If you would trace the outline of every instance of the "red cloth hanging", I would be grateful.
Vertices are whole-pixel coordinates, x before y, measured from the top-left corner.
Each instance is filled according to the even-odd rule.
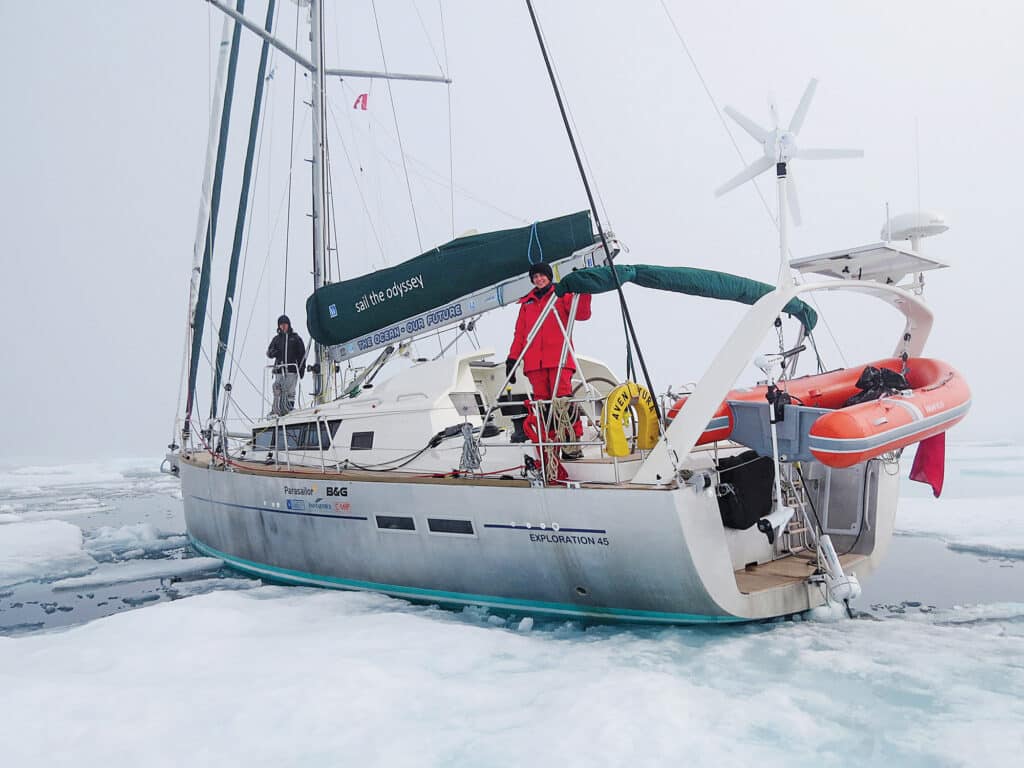
[[[941,495],[944,481],[945,457],[945,431],[925,439],[918,444],[917,452],[910,473],[910,480],[926,483],[930,485],[936,498]]]

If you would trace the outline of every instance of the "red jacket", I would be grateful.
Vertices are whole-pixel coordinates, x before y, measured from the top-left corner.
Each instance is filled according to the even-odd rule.
[[[553,313],[557,312],[562,322],[562,328],[567,326],[574,294],[568,293],[555,300],[554,310],[547,316],[526,352],[523,363],[524,374],[546,368],[554,369],[558,367],[564,341],[564,335]],[[547,293],[539,299],[533,290],[519,300],[520,308],[515,330],[515,336],[508,355],[510,359],[517,360],[522,353],[529,334],[550,298],[551,294]],[[580,294],[577,308],[576,321],[585,321],[591,317],[591,294]],[[570,350],[566,356],[564,367],[569,370],[576,370],[570,339]]]

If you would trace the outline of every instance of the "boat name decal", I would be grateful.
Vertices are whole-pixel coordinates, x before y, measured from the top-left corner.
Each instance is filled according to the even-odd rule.
[[[422,274],[402,281],[396,281],[385,290],[373,291],[363,295],[361,299],[357,300],[354,306],[357,313],[361,312],[384,303],[389,300],[396,298],[404,298],[405,294],[417,289],[422,289],[424,285]]]
[[[579,544],[590,545],[609,546],[609,539],[606,537],[599,537],[584,535],[574,535],[547,533],[535,533],[531,532],[529,537],[531,542],[543,543],[566,544]]]

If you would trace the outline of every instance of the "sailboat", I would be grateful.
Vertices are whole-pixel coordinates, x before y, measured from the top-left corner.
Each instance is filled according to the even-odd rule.
[[[284,415],[263,417],[242,434],[230,432],[216,403],[221,369],[215,369],[214,408],[204,424],[193,407],[215,204],[203,205],[189,316],[190,362],[187,405],[164,465],[181,479],[188,536],[195,549],[241,571],[280,583],[366,591],[453,607],[472,605],[524,616],[652,623],[724,623],[766,619],[851,603],[887,553],[897,512],[902,449],[920,444],[914,475],[940,485],[943,437],[970,409],[970,390],[949,364],[922,356],[933,318],[922,297],[924,272],[947,265],[921,253],[920,240],[946,228],[938,217],[888,221],[883,241],[789,261],[786,220],[796,213],[786,167],[798,157],[850,156],[847,150],[797,150],[795,140],[813,94],[813,80],[788,128],[763,129],[737,112],[730,113],[765,148],[765,155],[721,188],[721,193],[769,169],[777,172],[781,271],[776,285],[709,270],[621,263],[618,239],[604,230],[583,173],[591,209],[513,229],[459,237],[395,266],[343,281],[327,282],[322,271],[328,244],[326,217],[325,77],[333,73],[426,80],[431,77],[330,69],[325,65],[321,1],[310,0],[311,52],[307,59],[269,32],[273,2],[264,28],[218,0],[208,1],[226,15],[221,70],[232,70],[242,28],[263,38],[263,60],[271,45],[307,69],[312,83],[314,286],[305,308],[313,344],[313,401]],[[477,349],[412,360],[406,368],[378,381],[389,362],[409,354],[410,342],[444,328],[468,328],[482,314],[515,303],[531,290],[528,268],[541,261],[550,266],[556,281],[527,337],[527,346],[552,317],[564,338],[559,368],[575,358],[570,398],[537,399],[522,372],[523,353],[509,365],[491,350]],[[646,289],[744,303],[750,307],[696,385],[684,394],[654,391],[622,290],[627,282]],[[813,346],[818,314],[804,299],[819,292],[850,292],[895,308],[903,319],[889,352],[865,365],[796,376],[801,353]],[[570,348],[581,295],[616,292],[643,376],[622,378],[607,364]],[[219,89],[225,105],[211,127],[210,169],[222,153],[230,89]],[[752,360],[765,377],[748,388],[736,385]],[[373,357],[355,376],[344,376],[340,364]],[[567,320],[554,309],[562,296],[571,296]],[[547,53],[531,3],[527,3],[546,62]],[[779,348],[763,352],[770,337]]]

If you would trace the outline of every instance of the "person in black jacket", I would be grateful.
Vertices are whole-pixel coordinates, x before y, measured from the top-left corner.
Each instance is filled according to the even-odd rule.
[[[278,332],[271,341],[267,351],[267,357],[274,359],[273,406],[271,415],[283,416],[293,409],[298,380],[305,374],[305,346],[300,336],[292,330],[288,315],[281,315],[278,319]]]

